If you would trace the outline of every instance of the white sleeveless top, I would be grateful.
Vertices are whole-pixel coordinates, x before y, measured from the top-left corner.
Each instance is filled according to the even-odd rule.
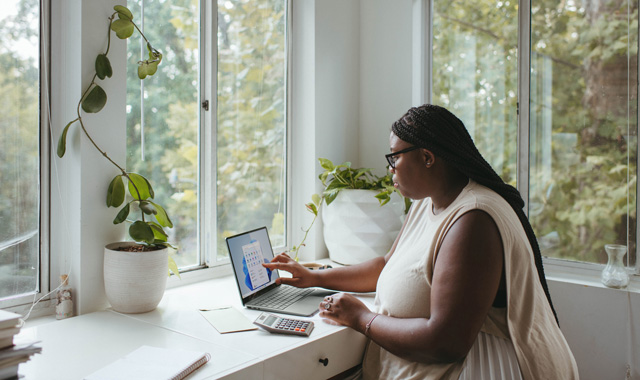
[[[392,354],[372,341],[368,343],[363,363],[363,378],[368,379],[443,379],[478,378],[479,373],[474,369],[478,362],[501,362],[515,374],[521,375],[525,379],[578,379],[577,366],[564,337],[558,327],[539,280],[531,248],[524,230],[517,216],[509,204],[495,192],[471,180],[454,202],[438,215],[433,215],[430,198],[414,201],[391,257],[381,273],[377,284],[375,304],[376,312],[393,317],[408,318],[429,318],[431,284],[436,259],[439,249],[448,230],[459,217],[470,210],[479,209],[490,215],[499,229],[504,249],[506,282],[507,286],[507,308],[491,308],[476,342],[465,360],[453,363],[429,364],[408,361]],[[488,378],[498,378],[498,372],[507,371],[505,366],[491,370]],[[517,358],[517,364],[508,358]]]

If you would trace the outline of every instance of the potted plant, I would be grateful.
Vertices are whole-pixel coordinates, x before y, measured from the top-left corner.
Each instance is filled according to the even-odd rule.
[[[322,194],[312,194],[312,201],[304,206],[315,215],[308,229],[303,230],[305,234],[301,243],[291,249],[294,259],[298,260],[298,254],[319,214],[322,204],[326,203],[326,209],[322,212],[324,238],[331,260],[344,265],[356,264],[387,253],[400,230],[404,216],[410,207],[411,201],[401,196],[394,187],[390,174],[380,177],[373,174],[371,168],[352,168],[350,161],[335,166],[332,161],[325,158],[319,158],[320,165],[325,170],[318,176],[324,187]]]
[[[112,77],[112,69],[108,56],[111,40],[111,30],[119,39],[128,39],[136,30],[147,43],[149,59],[138,62],[138,77],[142,79],[154,75],[162,59],[162,53],[153,47],[133,20],[133,15],[129,9],[120,5],[115,5],[113,14],[108,18],[109,22],[106,51],[98,55],[95,61],[95,74],[79,100],[76,111],[77,117],[65,126],[58,141],[57,155],[62,158],[66,151],[66,137],[71,126],[78,126],[91,143],[119,172],[109,184],[106,193],[106,207],[121,207],[113,221],[115,225],[126,221],[131,223],[128,232],[133,241],[108,244],[105,248],[104,265],[104,274],[106,295],[114,310],[127,313],[139,313],[154,310],[163,296],[168,275],[172,272],[178,274],[177,265],[169,255],[168,248],[172,246],[167,242],[168,236],[164,229],[174,227],[164,207],[154,201],[154,192],[151,183],[140,174],[129,172],[107,155],[91,136],[83,119],[83,113],[98,113],[103,109],[107,101],[107,94],[97,81]]]

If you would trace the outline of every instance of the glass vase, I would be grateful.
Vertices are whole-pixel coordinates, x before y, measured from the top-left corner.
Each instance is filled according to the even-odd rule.
[[[629,282],[629,276],[623,263],[623,258],[627,251],[627,246],[614,244],[605,244],[605,250],[608,256],[608,262],[601,275],[601,280],[604,285],[611,288],[625,288]]]

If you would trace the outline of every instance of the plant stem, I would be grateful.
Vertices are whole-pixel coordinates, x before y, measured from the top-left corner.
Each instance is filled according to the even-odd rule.
[[[124,168],[119,165],[107,155],[107,153],[100,148],[85,128],[81,114],[81,106],[82,102],[94,85],[97,77],[97,73],[95,73],[89,85],[82,95],[79,102],[78,101],[77,112],[78,118],[75,120],[79,121],[82,131],[95,148],[99,152],[121,172],[123,176],[125,176],[130,184],[132,184],[138,196],[137,202],[142,202],[140,193],[137,187]],[[115,12],[109,19],[108,32],[107,31],[108,38],[107,47],[104,55],[107,56],[110,48],[111,32],[111,27],[114,17],[119,12]],[[140,33],[146,42],[146,38],[142,34],[133,21],[132,23]],[[143,222],[145,220],[144,213],[140,208]]]

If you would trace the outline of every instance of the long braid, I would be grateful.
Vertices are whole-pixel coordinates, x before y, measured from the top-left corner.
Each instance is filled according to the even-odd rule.
[[[402,140],[430,150],[462,173],[476,182],[493,190],[505,199],[511,206],[517,215],[526,233],[532,248],[535,262],[541,284],[557,322],[557,315],[552,303],[545,276],[540,249],[533,229],[523,209],[525,203],[517,189],[503,181],[479,152],[463,123],[453,114],[444,108],[434,105],[427,104],[420,107],[411,108],[406,114],[392,125],[392,130],[395,135]]]

